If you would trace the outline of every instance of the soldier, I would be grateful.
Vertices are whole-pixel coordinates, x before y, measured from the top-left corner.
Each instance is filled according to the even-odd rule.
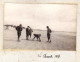
[[[50,26],[45,27],[47,28],[47,35],[48,41],[46,42],[51,42],[51,32],[52,32],[50,28],[48,27]]]
[[[16,27],[18,38],[18,42],[21,35],[22,27],[21,23],[20,25]]]

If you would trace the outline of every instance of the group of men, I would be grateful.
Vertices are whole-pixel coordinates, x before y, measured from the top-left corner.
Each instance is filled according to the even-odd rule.
[[[26,31],[26,40],[29,40],[29,36],[31,39],[31,37],[33,30],[29,27],[31,26],[27,26]],[[21,33],[23,29],[22,30],[22,25],[20,23],[20,25],[16,27],[18,39],[19,42],[21,40],[19,39],[21,35]],[[46,41],[50,43],[51,41],[51,32],[52,32],[50,28],[48,27],[50,26],[46,26],[47,30],[47,37],[48,41]],[[35,37],[31,40],[35,40],[33,39],[37,38],[37,40],[41,41],[40,36],[41,38],[41,34],[33,34],[34,36]]]

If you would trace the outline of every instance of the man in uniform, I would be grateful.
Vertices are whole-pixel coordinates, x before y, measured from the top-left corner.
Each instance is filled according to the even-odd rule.
[[[18,42],[21,35],[22,27],[21,23],[20,25],[16,27],[18,39]]]

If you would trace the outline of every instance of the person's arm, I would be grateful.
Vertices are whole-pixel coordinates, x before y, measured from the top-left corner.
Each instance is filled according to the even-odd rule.
[[[16,29],[17,31],[17,26]]]
[[[31,31],[33,32],[32,28]]]
[[[50,30],[50,34],[52,32],[51,28]]]
[[[51,31],[52,33],[52,30]]]
[[[28,31],[27,27],[26,29],[26,33]]]

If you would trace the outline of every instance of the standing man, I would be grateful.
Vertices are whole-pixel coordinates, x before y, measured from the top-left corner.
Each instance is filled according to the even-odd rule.
[[[18,39],[18,42],[20,40],[19,37],[20,39],[22,28],[22,24],[20,24],[20,25],[16,27]]]
[[[51,32],[52,32],[50,28],[48,27],[50,26],[45,27],[47,28],[47,35],[48,41],[46,42],[51,42]]]
[[[29,35],[31,39],[32,33],[33,31],[31,27],[29,25]]]
[[[30,30],[29,32],[29,26],[27,26],[26,31],[26,40],[28,40],[29,34]]]

